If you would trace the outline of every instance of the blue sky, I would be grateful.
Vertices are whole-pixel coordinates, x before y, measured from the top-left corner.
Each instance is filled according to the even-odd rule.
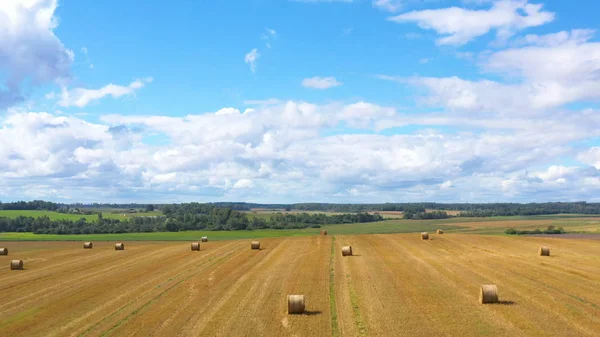
[[[600,95],[600,49],[596,14],[600,7],[595,1],[443,0],[265,1],[140,1],[10,0],[0,3],[0,8],[0,73],[0,201],[45,198],[58,201],[115,202],[243,201],[268,202],[508,201],[596,200],[600,187],[600,117],[597,112]]]

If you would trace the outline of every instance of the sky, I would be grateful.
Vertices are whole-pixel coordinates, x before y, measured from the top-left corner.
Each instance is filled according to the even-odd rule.
[[[409,202],[503,202],[600,201],[600,47],[597,16],[599,1],[519,0],[318,0],[176,1],[4,0],[0,2],[0,202],[40,199],[61,202],[121,202],[160,203],[228,201],[267,203],[319,202],[350,203]]]

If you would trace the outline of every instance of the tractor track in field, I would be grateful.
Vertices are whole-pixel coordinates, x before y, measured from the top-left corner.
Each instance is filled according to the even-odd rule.
[[[240,243],[231,243],[233,247],[229,247],[225,252],[216,251],[214,255],[207,258],[204,262],[197,266],[198,269],[192,272],[172,285],[150,299],[141,306],[134,310],[124,318],[120,320],[109,329],[102,334],[102,336],[106,336],[112,331],[152,304],[157,299],[161,297],[176,287],[184,281],[193,277],[199,274],[208,268],[235,255],[236,252],[240,252],[243,245]],[[125,310],[134,303],[130,302],[124,306],[120,307],[119,310],[108,316],[103,320],[90,327],[78,336],[84,336],[105,321]],[[141,298],[158,288],[181,277],[191,271],[187,270],[170,277],[168,280],[167,280],[150,289],[139,298]],[[155,280],[155,279],[138,286],[141,288]],[[195,261],[190,261],[182,267],[185,267],[196,262]],[[115,302],[119,300],[117,299],[112,301]]]

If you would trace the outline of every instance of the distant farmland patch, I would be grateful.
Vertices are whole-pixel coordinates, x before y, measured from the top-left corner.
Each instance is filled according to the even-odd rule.
[[[35,218],[43,216],[47,216],[52,220],[69,220],[76,221],[84,217],[87,221],[97,220],[98,216],[96,214],[86,215],[81,214],[61,213],[53,211],[39,210],[0,210],[0,217],[13,218],[20,216],[31,217]],[[159,216],[163,214],[160,211],[133,213],[114,213],[104,210],[102,214],[104,218],[117,219],[125,219],[128,217],[151,216]]]

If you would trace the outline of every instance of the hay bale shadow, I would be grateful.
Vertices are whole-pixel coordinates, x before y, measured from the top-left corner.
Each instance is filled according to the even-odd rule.
[[[301,314],[299,315],[312,316],[320,315],[323,312],[319,311],[314,311],[306,310]]]
[[[516,302],[508,300],[509,301],[505,300],[501,300],[500,302],[499,300],[497,304],[502,305],[508,305],[506,306],[515,305],[516,303]]]

